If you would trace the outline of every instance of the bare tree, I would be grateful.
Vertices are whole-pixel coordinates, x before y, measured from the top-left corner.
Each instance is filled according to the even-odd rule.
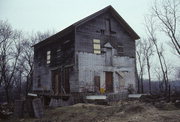
[[[9,25],[7,21],[4,21],[0,20],[0,45],[6,40],[10,37],[11,37],[12,33],[12,29],[10,25]],[[6,33],[6,34],[5,35],[5,33]]]
[[[25,79],[26,85],[26,89],[25,94],[27,95],[30,90],[31,90],[33,78],[33,64],[34,54],[33,45],[34,45],[39,42],[42,41],[47,38],[51,35],[51,32],[49,31],[47,31],[43,33],[42,32],[38,32],[34,34],[30,35],[31,36],[23,40],[21,44],[23,47],[22,54],[20,58],[19,63],[21,66],[23,70],[22,74]]]
[[[175,76],[176,80],[180,80],[180,67],[176,67],[175,72]]]
[[[14,75],[16,71],[17,63],[22,49],[19,40],[20,42],[21,36],[21,32],[19,32],[15,30],[13,30],[9,23],[6,21],[2,21],[1,20],[0,25],[1,23],[0,28],[1,26],[0,30],[3,30],[0,35],[1,39],[0,51],[1,59],[0,67],[1,75],[1,83],[5,90],[6,94],[6,98],[8,103],[10,102],[9,95],[9,91],[13,84],[13,81]]]
[[[33,65],[34,51],[32,46],[38,42],[43,40],[49,37],[52,33],[53,32],[48,31],[41,33],[43,32],[38,32],[30,36],[25,38],[20,31],[14,30],[11,26],[7,21],[0,21],[0,86],[3,86],[5,90],[6,94],[6,98],[8,103],[10,102],[10,92],[11,88],[15,87],[19,89],[19,96],[22,93],[27,95],[27,94],[31,88],[32,84],[33,76]],[[25,94],[21,89],[22,84],[23,84],[26,83]]]
[[[142,40],[139,40],[136,45],[137,49],[136,51],[137,57],[137,63],[139,67],[138,70],[139,68],[138,77],[138,93],[141,93],[139,92],[143,93],[144,92],[143,81],[144,72],[145,64],[145,59],[143,47],[144,45]]]
[[[176,51],[179,56],[180,54],[180,38],[179,34],[180,30],[179,26],[180,24],[180,1],[178,0],[163,0],[159,2],[155,1],[155,2],[152,8],[154,17],[156,17],[156,19],[159,23],[159,28],[169,37],[170,41],[173,46],[173,47]]]
[[[169,79],[168,76],[168,72],[167,72],[168,70],[166,61],[163,54],[164,51],[163,46],[162,44],[160,48],[158,45],[157,39],[158,40],[156,36],[156,27],[155,22],[152,17],[148,17],[150,18],[147,18],[146,22],[146,26],[148,37],[149,40],[152,41],[155,48],[156,52],[157,55],[159,60],[160,66],[162,72],[163,78],[162,80],[165,86],[164,89],[165,87],[165,94],[167,94],[168,90],[168,83]]]
[[[149,92],[151,95],[151,67],[150,60],[154,54],[153,43],[152,44],[151,40],[144,39],[143,43],[144,57],[146,61],[146,64],[148,73],[149,87]]]

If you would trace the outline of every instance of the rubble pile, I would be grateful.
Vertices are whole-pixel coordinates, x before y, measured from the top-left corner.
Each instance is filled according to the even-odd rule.
[[[11,105],[6,104],[8,103],[2,103],[4,104],[0,104],[0,118],[3,119],[8,119],[13,113],[13,106]]]

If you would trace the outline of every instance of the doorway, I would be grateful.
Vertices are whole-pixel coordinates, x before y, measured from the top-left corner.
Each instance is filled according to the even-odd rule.
[[[54,95],[58,95],[59,94],[60,84],[60,72],[57,70],[53,70],[52,73],[52,88],[54,92]]]
[[[54,92],[54,95],[62,94],[66,94],[70,93],[70,87],[69,80],[70,74],[72,70],[72,67],[67,67],[69,68],[65,68],[64,70],[59,69],[55,70],[52,71],[52,88]]]
[[[106,88],[106,92],[113,92],[113,72],[105,72],[105,78]]]

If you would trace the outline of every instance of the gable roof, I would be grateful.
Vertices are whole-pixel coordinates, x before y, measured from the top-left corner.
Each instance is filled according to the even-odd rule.
[[[116,19],[121,25],[128,33],[134,40],[136,40],[140,38],[138,35],[127,23],[118,13],[110,4],[109,6],[105,7],[106,8],[99,10],[101,11],[96,12],[93,14],[88,16],[83,19],[78,21],[66,28],[59,32],[44,40],[34,45],[34,46],[43,44],[44,43],[48,43],[50,41],[56,40],[62,37],[71,32],[77,27],[96,17],[108,11],[111,12],[112,16],[116,18]]]

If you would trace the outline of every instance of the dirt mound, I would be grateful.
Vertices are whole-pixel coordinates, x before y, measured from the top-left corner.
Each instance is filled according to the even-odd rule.
[[[130,106],[125,109],[125,112],[128,113],[139,113],[147,111],[146,110],[144,106],[134,105],[136,106]]]
[[[33,119],[35,118],[24,119],[23,122],[120,122],[153,122],[151,121],[158,122],[163,122],[167,120],[169,121],[167,122],[179,122],[180,120],[180,110],[170,110],[172,111],[166,110],[160,110],[153,106],[152,104],[139,102],[140,101],[119,101],[121,102],[114,103],[108,106],[102,105],[87,104],[81,103],[70,106],[60,107],[52,109],[47,109],[45,112],[45,116],[41,119]],[[21,120],[17,119],[16,121],[14,118],[12,122],[18,122]]]
[[[105,107],[103,105],[99,105],[91,104],[80,103],[72,105],[72,107],[98,107],[96,106],[101,107]]]

